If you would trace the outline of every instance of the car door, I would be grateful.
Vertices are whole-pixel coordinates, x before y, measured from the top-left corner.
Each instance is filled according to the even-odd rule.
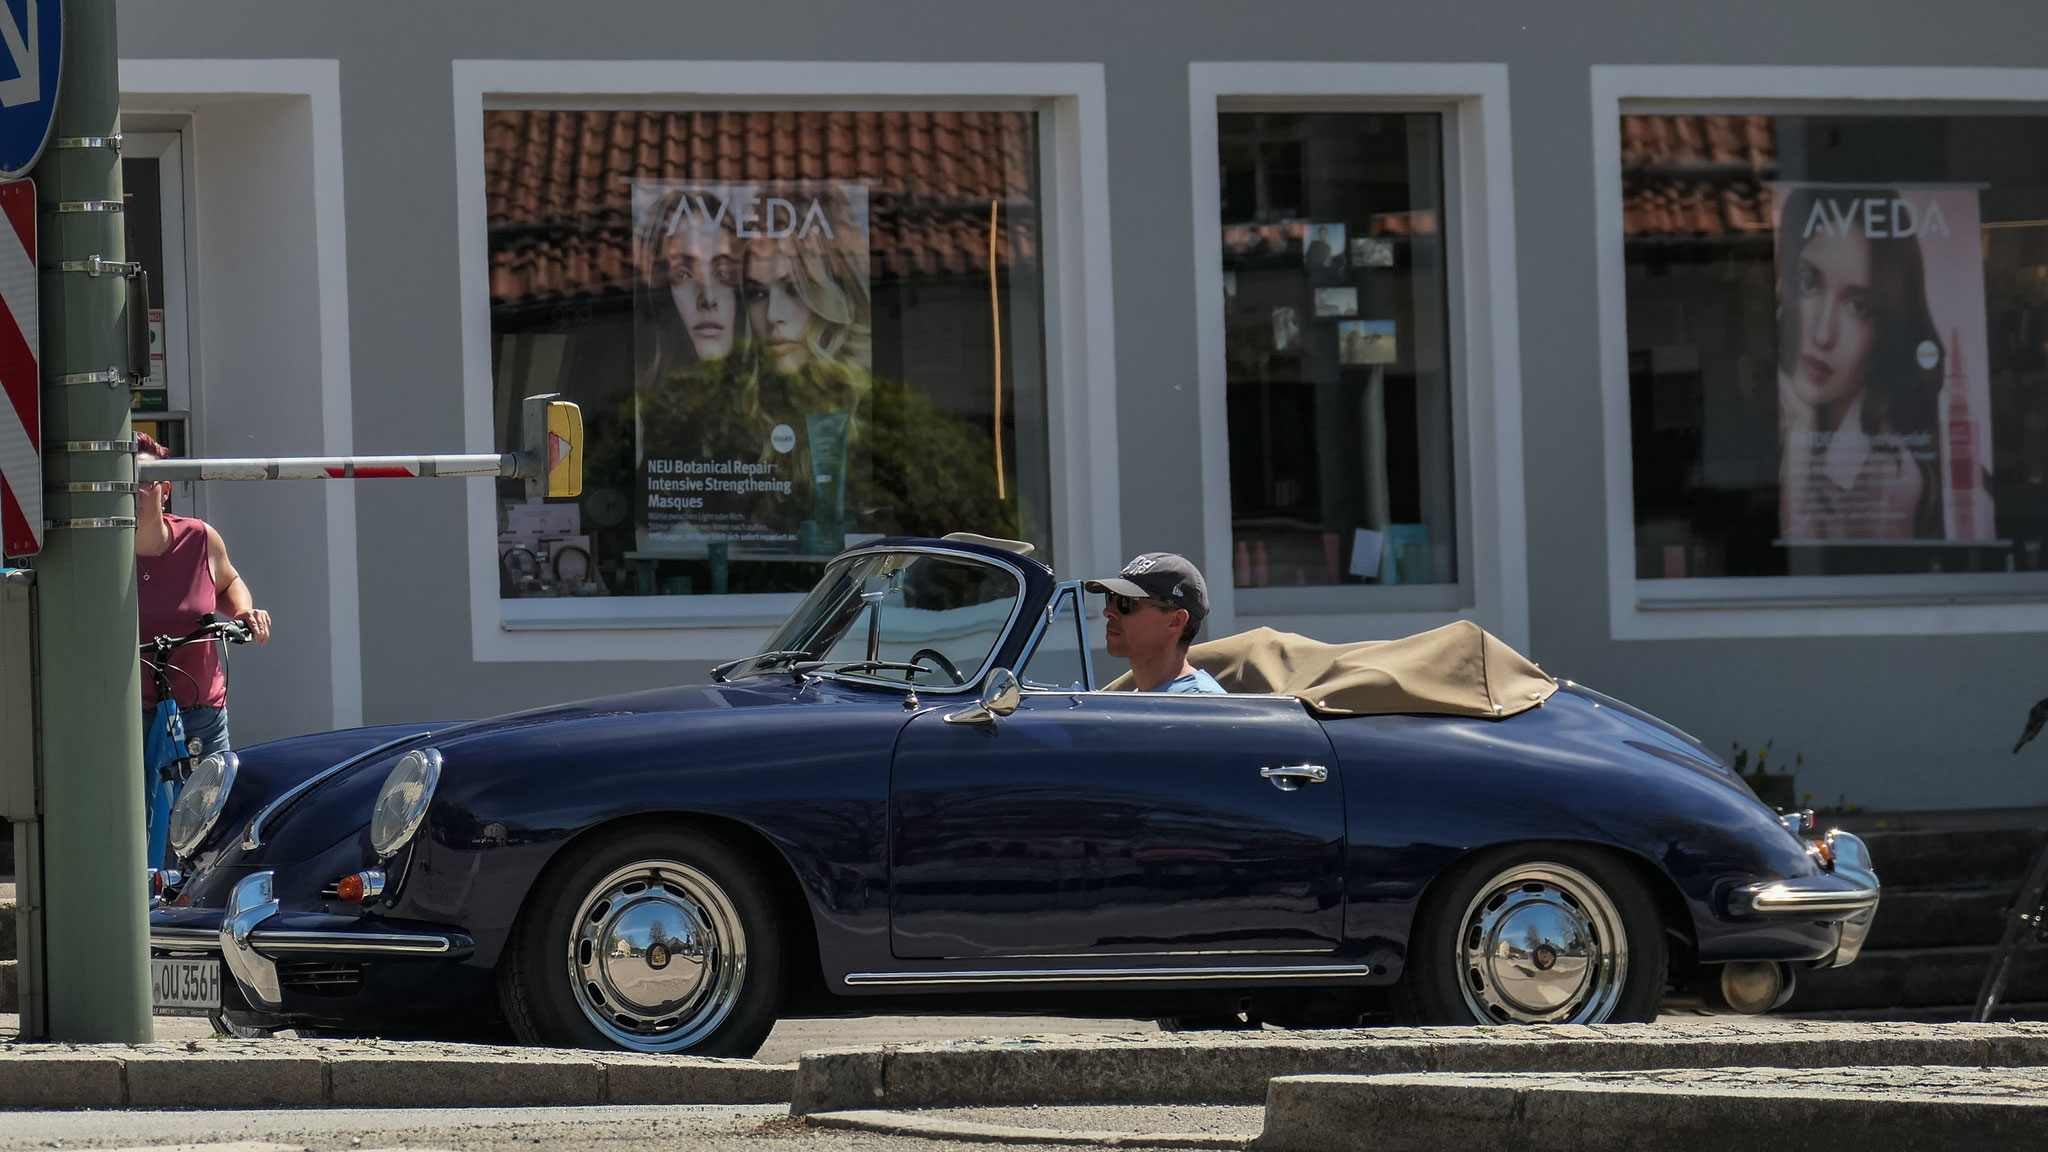
[[[1053,957],[1325,952],[1336,948],[1342,936],[1345,845],[1343,783],[1328,738],[1297,700],[1281,697],[1027,691],[1016,713],[979,724],[948,723],[943,710],[918,714],[901,733],[892,768],[889,844],[892,949],[898,958]]]

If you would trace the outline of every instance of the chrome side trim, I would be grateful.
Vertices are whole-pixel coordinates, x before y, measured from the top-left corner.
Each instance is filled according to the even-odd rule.
[[[151,927],[149,940],[150,948],[169,951],[192,952],[218,952],[222,949],[218,931],[213,929],[178,927]]]
[[[263,826],[270,817],[333,776],[401,745],[433,735],[430,729],[388,741],[342,761],[310,777],[281,795],[256,813],[248,825],[241,844],[244,851],[261,847]]]
[[[337,952],[373,955],[445,955],[474,946],[467,940],[431,935],[255,929],[248,933],[246,943],[258,956],[313,952]],[[223,952],[222,934],[215,930],[183,927],[152,927],[150,934],[150,948],[170,952]]]
[[[1745,887],[1738,890],[1735,908],[1758,915],[1827,916],[1847,916],[1876,906],[1880,894],[1874,890],[1810,889],[1795,886],[1794,882],[1782,881]]]
[[[311,952],[342,952],[381,955],[445,955],[455,950],[455,943],[443,936],[398,934],[377,934],[287,930],[255,931],[250,942],[258,951],[268,954]]]
[[[965,971],[957,972],[860,972],[847,974],[842,980],[846,986],[945,986],[1004,983],[1087,983],[1184,982],[1226,980],[1339,979],[1364,979],[1374,975],[1370,964],[1346,964],[1342,965],[1314,965],[1140,968],[1097,968]]]

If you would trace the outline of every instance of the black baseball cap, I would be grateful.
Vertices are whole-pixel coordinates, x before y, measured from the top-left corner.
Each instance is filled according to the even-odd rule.
[[[1178,554],[1155,552],[1140,555],[1129,562],[1117,576],[1083,582],[1085,592],[1100,594],[1114,593],[1169,602],[1188,611],[1192,621],[1200,622],[1209,613],[1209,602],[1204,579],[1194,564]]]

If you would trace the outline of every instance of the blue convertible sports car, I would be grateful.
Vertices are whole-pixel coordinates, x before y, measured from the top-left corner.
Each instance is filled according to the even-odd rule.
[[[1182,1027],[1649,1020],[1667,1002],[1713,1011],[1763,1012],[1784,1001],[1800,968],[1851,963],[1874,916],[1879,889],[1862,841],[1765,808],[1725,764],[1685,734],[1613,699],[1548,677],[1471,624],[1380,645],[1332,646],[1265,632],[1196,649],[1233,694],[1197,696],[1108,691],[1094,682],[1082,591],[1018,550],[957,538],[883,540],[844,552],[761,652],[717,669],[713,681],[457,724],[385,726],[289,739],[203,760],[173,814],[172,843],[186,866],[150,913],[157,1004],[235,1026],[346,1034],[517,1037],[541,1044],[748,1056],[780,1016],[949,1011],[1156,1017]]]

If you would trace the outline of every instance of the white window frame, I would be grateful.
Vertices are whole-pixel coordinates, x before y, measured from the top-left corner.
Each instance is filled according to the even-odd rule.
[[[1884,114],[2048,113],[2048,69],[1757,66],[1596,66],[1591,69],[1592,139],[1611,632],[1617,640],[1817,636],[1948,635],[2048,631],[2048,592],[1998,573],[1815,577],[1811,576],[1637,579],[1624,258],[1620,117],[1626,112],[1693,111]]]
[[[203,423],[203,397],[195,396],[191,387],[191,320],[187,278],[188,234],[191,225],[187,193],[188,176],[184,162],[185,139],[190,117],[124,113],[122,160],[151,159],[159,162],[162,266],[147,270],[159,281],[164,295],[166,412],[135,412],[137,419],[174,419],[183,421],[188,431]],[[173,485],[174,506],[199,519],[206,518],[206,486],[186,480]]]
[[[1120,527],[1114,502],[1096,498],[1118,482],[1104,68],[1096,63],[895,63],[790,61],[538,61],[456,60],[453,64],[465,426],[468,451],[492,452],[492,383],[483,131],[486,108],[818,108],[989,107],[1040,111],[1042,216],[1045,229],[1045,359],[1055,556],[1065,570],[1108,570],[1120,563]],[[726,659],[754,651],[802,594],[499,600],[495,492],[489,484],[471,484],[468,496],[468,558],[474,658],[479,661]]]
[[[184,331],[166,344],[175,372],[180,339],[184,342],[183,364],[190,374],[188,449],[198,454],[212,450],[205,433],[206,382],[210,361],[217,370],[222,356],[209,357],[204,340],[207,303],[199,298],[200,198],[206,184],[194,136],[206,130],[203,118],[207,108],[275,97],[306,99],[309,115],[304,171],[312,191],[306,211],[313,221],[313,266],[287,269],[318,298],[318,381],[297,383],[316,390],[321,453],[339,456],[353,452],[353,394],[350,364],[345,180],[339,59],[333,58],[121,58],[118,63],[121,114],[151,125],[179,121],[180,187],[184,225],[182,268],[166,285],[167,314],[173,286],[187,301]],[[306,620],[306,627],[327,629],[332,727],[357,727],[363,720],[362,632],[354,487],[346,483],[327,486],[323,494],[328,584],[327,621]],[[166,265],[170,262],[167,228]]]
[[[1519,648],[1529,643],[1519,344],[1508,73],[1506,64],[1201,62],[1190,65],[1193,212],[1205,546],[1215,636],[1262,625],[1338,641],[1400,636],[1462,619],[1474,620]],[[1410,593],[1416,589],[1343,588],[1306,590],[1300,610],[1279,614],[1241,610],[1229,573],[1233,572],[1218,159],[1218,113],[1263,107],[1307,111],[1443,111],[1445,118],[1445,210],[1447,315],[1460,573],[1458,606],[1445,609],[1403,609],[1389,592]]]

